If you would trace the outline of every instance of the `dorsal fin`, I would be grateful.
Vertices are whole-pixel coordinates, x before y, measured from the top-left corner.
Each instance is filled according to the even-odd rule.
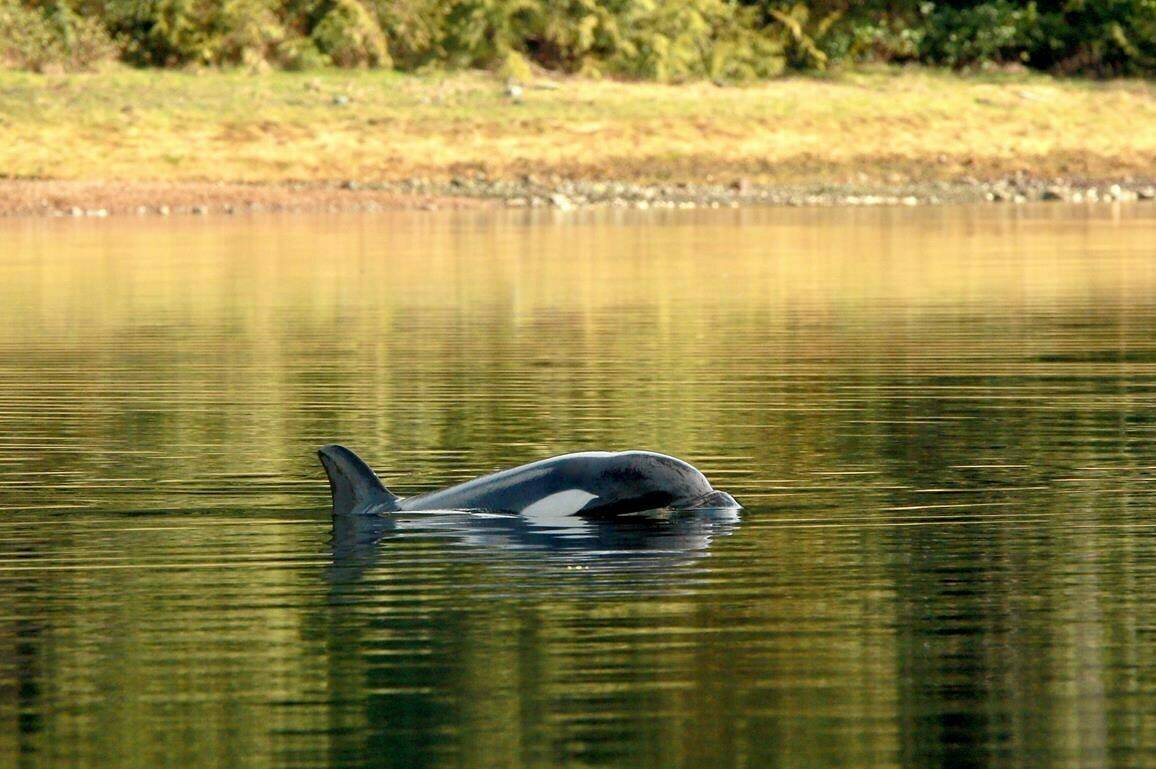
[[[386,489],[371,468],[352,451],[340,445],[332,444],[318,449],[318,455],[328,476],[332,497],[334,515],[343,515],[397,510],[399,498]]]

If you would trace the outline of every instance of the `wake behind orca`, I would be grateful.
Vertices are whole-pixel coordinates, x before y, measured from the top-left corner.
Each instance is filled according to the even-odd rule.
[[[730,495],[714,489],[702,473],[688,463],[666,455],[646,451],[588,452],[562,455],[484,476],[452,487],[403,499],[390,492],[363,460],[344,446],[327,445],[317,451],[330,483],[334,516],[371,515],[403,511],[459,510],[519,514],[537,519],[577,515],[596,517],[623,515],[662,508],[689,509],[738,509],[742,506]]]

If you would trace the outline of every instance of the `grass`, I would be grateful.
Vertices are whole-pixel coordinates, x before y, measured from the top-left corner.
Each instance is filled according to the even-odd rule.
[[[0,176],[21,178],[141,181],[378,181],[482,171],[496,178],[530,173],[637,181],[730,181],[741,176],[760,183],[957,181],[1025,173],[1031,176],[1112,179],[1151,175],[1156,167],[1156,85],[1141,81],[1069,81],[1034,74],[958,75],[939,71],[878,69],[825,78],[793,78],[745,87],[720,88],[706,83],[678,85],[569,80],[528,87],[520,104],[509,100],[499,82],[481,72],[422,77],[385,72],[272,73],[143,71],[120,68],[96,74],[48,75],[0,71]]]

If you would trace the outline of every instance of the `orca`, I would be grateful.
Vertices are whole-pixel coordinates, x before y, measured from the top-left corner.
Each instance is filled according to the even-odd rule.
[[[574,515],[593,518],[626,515],[664,508],[687,510],[710,509],[741,510],[741,506],[730,494],[714,489],[704,475],[690,464],[670,456],[647,451],[585,452],[558,456],[480,477],[451,487],[402,499],[388,490],[362,458],[343,446],[332,444],[318,450],[319,458],[328,476],[334,517],[359,516],[421,511],[466,511],[520,515],[539,524]]]

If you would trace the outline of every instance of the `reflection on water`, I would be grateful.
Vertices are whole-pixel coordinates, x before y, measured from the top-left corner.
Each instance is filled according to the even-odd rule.
[[[703,509],[687,510],[656,510],[632,515],[590,517],[575,515],[555,518],[543,523],[521,515],[452,511],[374,515],[344,515],[333,517],[333,560],[337,566],[376,560],[383,541],[401,538],[428,538],[440,536],[453,543],[510,552],[516,550],[536,550],[556,554],[552,560],[574,568],[634,568],[639,566],[666,569],[704,555],[714,538],[731,534],[739,523],[740,513],[734,509]]]
[[[530,766],[713,767],[1138,766],[1156,763],[1156,640],[1149,617],[1156,594],[1156,261],[1156,210],[1095,208],[465,214],[174,221],[8,221],[0,233],[0,763],[17,766]],[[648,448],[686,458],[747,505],[741,521],[651,520],[542,533],[511,519],[406,519],[354,531],[331,530],[327,485],[312,452],[332,440],[358,445],[398,493],[409,494],[569,450]]]

